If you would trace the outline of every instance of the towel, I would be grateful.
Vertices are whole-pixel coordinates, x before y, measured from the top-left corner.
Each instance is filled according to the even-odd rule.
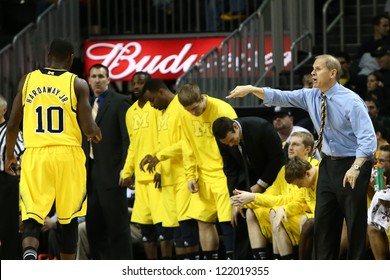
[[[367,220],[368,224],[376,226],[383,228],[386,232],[388,232],[390,224],[390,210],[388,207],[384,207],[383,205],[379,203],[379,199],[390,201],[390,189],[383,189],[385,190],[380,190],[376,192],[373,198],[370,206],[368,210],[368,218]]]

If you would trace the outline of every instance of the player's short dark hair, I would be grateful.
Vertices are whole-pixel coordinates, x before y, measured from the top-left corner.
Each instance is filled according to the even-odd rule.
[[[63,39],[55,39],[51,42],[49,50],[49,56],[55,57],[61,60],[65,60],[65,59],[73,54],[74,54],[74,47],[72,43]]]
[[[195,103],[199,103],[200,102],[202,97],[202,93],[198,85],[189,83],[184,85],[179,89],[178,93],[178,97],[179,101],[182,105],[182,106],[186,107],[190,106]]]
[[[135,72],[132,78],[133,80],[134,78],[135,77],[140,75],[144,75],[146,78],[146,80],[150,80],[152,78],[150,74],[146,72],[142,71],[137,71],[139,72]]]
[[[160,89],[162,88],[163,89],[169,90],[169,89],[163,80],[157,79],[151,79],[147,80],[143,88],[143,92],[149,91],[152,92],[156,92]]]
[[[294,182],[294,181],[298,179],[302,179],[305,177],[306,171],[310,170],[313,166],[305,159],[303,159],[297,156],[295,156],[289,160],[285,166],[285,180],[290,184]]]

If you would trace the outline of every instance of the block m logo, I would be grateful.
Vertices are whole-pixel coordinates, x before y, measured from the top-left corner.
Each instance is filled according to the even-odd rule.
[[[203,123],[198,121],[193,121],[194,133],[196,137],[209,136],[207,137],[213,136],[211,128],[211,123],[207,122]]]
[[[169,115],[165,114],[161,116],[159,121],[158,124],[158,129],[159,131],[164,130],[168,130],[168,127]]]
[[[137,130],[141,128],[145,128],[149,127],[149,112],[143,112],[143,114],[135,114],[133,117],[133,124],[134,122],[133,129],[136,130]]]

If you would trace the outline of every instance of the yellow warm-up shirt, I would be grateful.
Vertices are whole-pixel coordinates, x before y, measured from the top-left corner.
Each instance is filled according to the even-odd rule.
[[[28,74],[25,81],[22,92],[23,120],[23,124],[24,128],[23,133],[24,141],[26,148],[54,146],[81,146],[81,131],[77,119],[77,99],[74,89],[74,81],[77,76],[65,70],[60,70],[45,68],[44,69],[36,70]]]
[[[188,112],[184,112],[182,116],[183,140],[183,157],[186,176],[187,181],[201,177],[206,182],[212,182],[216,178],[226,177],[223,171],[223,161],[215,138],[212,131],[212,125],[215,120],[220,117],[228,117],[232,119],[238,118],[236,113],[231,105],[219,99],[205,95],[207,101],[206,110],[199,116],[195,116]]]
[[[260,206],[272,208],[277,207],[283,207],[285,210],[287,216],[291,216],[295,215],[302,214],[308,211],[313,207],[313,212],[314,214],[315,200],[315,189],[313,194],[308,188],[300,188],[296,185],[287,183],[285,179],[285,166],[283,166],[279,172],[275,180],[272,185],[267,188],[265,192],[260,194],[256,194],[254,202],[248,204],[246,208],[256,208]],[[319,160],[311,158],[310,163],[314,166],[319,166]],[[308,207],[308,203],[310,204]]]
[[[312,186],[307,187],[309,188],[304,188],[305,192],[305,198],[306,204],[307,206],[305,211],[307,215],[308,218],[314,218],[315,209],[316,201],[316,189],[318,178],[319,173],[318,169],[315,176],[315,180]]]
[[[182,114],[186,112],[182,105],[180,103],[177,96],[175,96],[168,106],[158,118],[158,147],[156,156],[160,161],[161,167],[161,172],[162,186],[169,186],[185,181],[185,175],[183,163],[182,148],[182,136],[181,123],[180,119]]]
[[[126,114],[126,124],[130,140],[130,143],[126,160],[122,174],[122,178],[126,178],[135,175],[137,181],[153,181],[154,175],[140,170],[139,165],[144,156],[151,153],[156,150],[157,144],[157,118],[160,112],[152,107],[148,101],[142,109],[136,101],[129,109]]]

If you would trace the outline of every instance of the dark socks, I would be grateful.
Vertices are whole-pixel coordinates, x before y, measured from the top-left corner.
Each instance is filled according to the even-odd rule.
[[[206,260],[218,260],[218,251],[203,251],[203,259]]]
[[[287,254],[289,255],[281,256],[281,258],[279,259],[284,260],[293,260],[294,259],[294,255],[292,254]]]
[[[256,249],[252,249],[253,257],[254,259],[259,260],[265,260],[269,259],[267,257],[267,253],[266,248],[254,248]]]
[[[37,252],[36,248],[29,246],[31,247],[28,247],[24,248],[23,253],[23,260],[37,260]]]
[[[199,252],[192,252],[194,253],[189,253],[187,254],[187,258],[190,260],[198,260],[200,259]]]
[[[226,252],[226,259],[229,260],[233,260],[234,258],[234,252],[230,251],[228,252]]]

